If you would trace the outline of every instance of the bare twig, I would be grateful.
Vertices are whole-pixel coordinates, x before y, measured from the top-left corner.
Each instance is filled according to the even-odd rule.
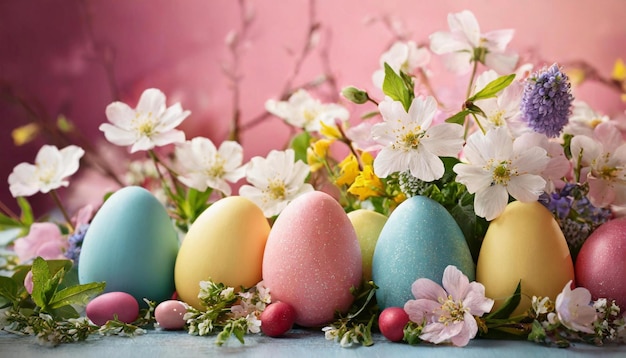
[[[306,40],[300,51],[295,59],[294,66],[291,74],[287,79],[279,96],[279,100],[283,101],[288,99],[294,92],[298,88],[308,89],[317,87],[324,82],[328,82],[333,89],[335,101],[338,97],[339,91],[335,79],[330,70],[328,59],[327,47],[320,50],[320,54],[325,73],[321,76],[305,83],[299,86],[294,86],[295,80],[299,74],[302,66],[306,58],[310,55],[316,44],[318,35],[321,28],[321,24],[316,17],[316,4],[315,0],[310,0],[308,10],[308,24],[306,36]],[[243,131],[249,130],[263,122],[272,115],[266,111],[254,117],[249,121],[241,126],[240,130]]]
[[[89,5],[87,0],[78,0],[79,6],[82,13],[82,18],[87,39],[93,50],[97,60],[102,66],[105,72],[111,93],[112,99],[115,101],[120,100],[119,91],[116,81],[114,69],[115,49],[111,46],[96,39],[95,33],[93,27],[93,13]]]

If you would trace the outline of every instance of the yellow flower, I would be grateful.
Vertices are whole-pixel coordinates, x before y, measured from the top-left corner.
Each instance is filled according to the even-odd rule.
[[[359,196],[359,200],[364,200],[370,197],[375,196],[379,196],[385,193],[384,186],[382,182],[374,173],[372,165],[366,165],[363,170],[356,178],[354,182],[347,191],[350,193]]]
[[[338,165],[340,169],[339,177],[335,180],[335,184],[339,186],[344,185],[351,185],[359,173],[359,166],[358,162],[356,158],[352,153],[342,160]]]
[[[19,127],[13,130],[11,134],[15,145],[20,146],[30,142],[31,141],[36,138],[40,130],[39,124],[34,123],[30,123]]]
[[[321,134],[327,138],[332,139],[340,139],[344,137],[342,135],[338,128],[334,125],[329,125],[325,123],[322,121],[320,121],[321,128],[320,130],[320,134]]]
[[[329,147],[335,140],[324,139],[320,139],[311,144],[307,149],[307,163],[309,164],[311,172],[315,172],[320,169],[325,165]]]
[[[613,70],[612,75],[612,79],[613,79],[620,82],[626,80],[626,66],[621,58],[616,60]]]

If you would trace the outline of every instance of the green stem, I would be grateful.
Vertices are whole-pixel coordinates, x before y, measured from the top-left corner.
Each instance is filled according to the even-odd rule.
[[[473,85],[476,75],[478,65],[478,61],[474,60],[473,63],[472,73],[471,74],[470,79],[466,93],[466,99],[470,97],[472,91]],[[469,132],[469,128],[470,124],[466,116],[465,125],[464,123],[465,129],[464,139],[466,139]],[[480,128],[480,125],[476,119],[476,121]],[[485,133],[484,129],[482,133]],[[474,118],[476,118],[475,115]]]
[[[74,228],[71,222],[71,219],[61,202],[56,191],[57,190],[51,190],[50,193],[57,206],[58,206],[61,212],[65,219],[70,230],[70,232],[74,232]]]
[[[486,132],[482,125],[481,124],[475,113],[471,113],[471,114],[479,128],[482,132],[484,134],[486,134]]]
[[[470,78],[470,79],[466,93],[466,98],[469,98],[471,94],[472,89],[474,80],[475,80],[476,74],[477,73],[478,61],[474,61],[473,64],[472,72]]]

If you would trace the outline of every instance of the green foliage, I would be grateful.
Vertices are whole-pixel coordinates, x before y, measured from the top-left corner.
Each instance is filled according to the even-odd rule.
[[[300,160],[307,164],[307,150],[310,145],[312,137],[310,133],[305,130],[292,138],[290,144],[289,142],[289,147],[293,149],[295,154],[295,161]]]
[[[394,100],[402,103],[405,110],[408,111],[415,96],[414,93],[414,84],[411,77],[401,72],[399,76],[386,62],[384,65],[385,72],[385,76],[382,89],[385,94]]]
[[[472,102],[476,101],[495,97],[498,93],[510,85],[515,78],[515,74],[501,76],[494,80],[488,83],[485,87],[475,94],[467,99],[467,102]]]
[[[363,283],[360,287],[351,289],[351,293],[356,298],[345,316],[337,312],[335,322],[324,328],[326,339],[337,341],[343,347],[348,347],[355,343],[365,346],[369,346],[374,344],[372,336],[372,327],[376,322],[378,315],[378,308],[375,298],[375,293],[378,288],[373,281]]]

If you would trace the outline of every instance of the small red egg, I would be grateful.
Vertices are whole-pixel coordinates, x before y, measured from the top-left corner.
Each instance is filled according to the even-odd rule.
[[[186,322],[183,318],[187,310],[186,306],[183,302],[176,300],[168,300],[160,303],[155,309],[155,318],[160,327],[167,330],[178,330],[183,328]]]
[[[393,342],[400,342],[404,337],[404,327],[409,321],[409,316],[402,307],[388,307],[381,312],[378,319],[379,328],[384,337]]]
[[[264,334],[271,337],[278,337],[283,335],[291,329],[296,319],[296,311],[292,306],[284,302],[278,301],[267,306],[261,315],[261,329]]]
[[[139,306],[137,300],[130,294],[123,292],[109,292],[96,297],[87,304],[86,309],[86,315],[93,323],[99,326],[104,325],[107,321],[112,320],[117,316],[118,320],[125,323],[131,323],[135,321],[139,314]]]
[[[582,246],[576,260],[575,269],[575,274],[577,285],[587,288],[591,293],[593,299],[604,298],[615,300],[618,305],[624,310],[626,305],[626,218],[620,218],[606,222],[595,230],[587,239]]]

